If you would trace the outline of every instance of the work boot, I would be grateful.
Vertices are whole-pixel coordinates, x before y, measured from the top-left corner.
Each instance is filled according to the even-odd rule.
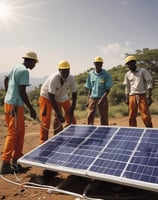
[[[18,165],[17,160],[13,159],[11,163],[12,168],[14,169],[16,173],[20,171],[23,167],[19,164]]]
[[[12,167],[16,173],[20,173],[28,171],[30,168],[31,167],[23,167],[22,165],[18,164],[16,159],[13,159],[11,165]]]
[[[10,163],[6,163],[2,162],[0,169],[0,174],[14,174],[14,170],[11,166]]]

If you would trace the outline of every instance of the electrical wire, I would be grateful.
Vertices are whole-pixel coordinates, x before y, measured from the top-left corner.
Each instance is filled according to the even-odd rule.
[[[59,187],[55,187],[47,185],[43,185],[31,182],[20,182],[20,178],[18,178],[18,182],[12,181],[6,178],[2,175],[0,175],[1,178],[7,182],[21,187],[22,188],[38,189],[43,190],[47,190],[48,193],[51,193],[56,192],[65,194],[81,198],[83,198],[83,196],[77,193],[72,192],[63,190],[58,188]],[[17,176],[16,174],[16,178],[17,180]]]
[[[141,197],[139,196],[121,197],[119,198],[118,196],[116,197],[102,196],[98,197],[93,196],[89,197],[87,195],[88,190],[92,189],[91,188],[91,184],[89,184],[86,186],[84,192],[83,190],[83,195],[76,193],[64,190],[57,187],[55,187],[47,185],[43,185],[31,182],[21,182],[21,180],[14,171],[14,174],[16,181],[12,181],[6,178],[2,175],[0,175],[1,178],[7,182],[8,182],[15,185],[20,186],[22,188],[29,188],[34,189],[47,190],[48,193],[51,193],[56,192],[65,194],[77,197],[82,199],[93,200],[127,200],[139,200],[137,199]],[[42,125],[42,123],[38,117],[36,117],[36,120],[40,125],[44,129],[50,132],[52,131],[50,130],[49,130]],[[26,118],[33,121],[34,120],[30,117],[25,115]],[[55,130],[58,130],[62,125],[62,123],[60,123],[59,128],[58,126]],[[146,197],[148,195],[143,195],[143,197]],[[55,129],[51,130],[53,131]]]
[[[54,129],[50,130],[52,129],[47,129],[42,123],[38,117],[35,118],[37,119],[35,119],[41,127],[45,130],[49,132],[53,132],[57,130],[62,127],[62,123],[60,122],[58,127]],[[25,116],[26,118],[32,121],[33,121],[35,120],[30,117],[26,115]]]

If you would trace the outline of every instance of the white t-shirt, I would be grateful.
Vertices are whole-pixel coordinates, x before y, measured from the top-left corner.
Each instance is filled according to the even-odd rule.
[[[49,99],[49,97],[48,92],[54,94],[57,102],[63,102],[69,99],[68,94],[69,91],[73,93],[77,91],[77,88],[75,80],[73,75],[69,75],[66,81],[63,85],[61,85],[60,80],[60,75],[58,74],[53,74],[49,76],[43,84],[41,88],[40,95],[48,99]]]
[[[137,67],[135,71],[136,72],[132,72],[130,69],[125,75],[124,83],[123,83],[125,86],[125,93],[128,94],[132,95],[137,94],[145,94],[147,89],[152,89],[152,85],[153,81],[151,74],[144,68],[141,68]]]

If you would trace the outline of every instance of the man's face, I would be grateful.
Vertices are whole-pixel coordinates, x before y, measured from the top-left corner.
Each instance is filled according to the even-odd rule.
[[[26,62],[28,67],[31,71],[35,66],[36,64],[36,60],[32,59],[25,59],[25,64]]]
[[[67,78],[70,72],[70,69],[60,69],[59,71],[62,78],[62,79],[66,81]]]
[[[134,72],[135,71],[137,67],[136,66],[136,61],[133,60],[129,62],[128,61],[127,65],[130,70]]]
[[[94,65],[97,73],[101,72],[102,71],[102,67],[103,63],[101,62],[94,62]]]

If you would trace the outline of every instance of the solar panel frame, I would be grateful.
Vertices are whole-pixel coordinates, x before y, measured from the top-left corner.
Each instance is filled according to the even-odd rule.
[[[158,176],[158,137],[155,135],[158,134],[158,129],[131,127],[109,126],[83,125],[71,125],[55,136],[26,154],[17,161],[20,163],[40,167],[61,172],[65,172],[76,175],[95,179],[103,181],[107,181],[139,188],[158,192]],[[156,183],[139,180],[130,177],[134,176],[136,177],[140,174],[139,170],[141,171],[141,165],[137,166],[138,161],[144,162],[143,159],[150,164],[153,163],[157,166],[152,168],[154,176],[150,178],[150,168],[146,169],[144,168],[146,175],[141,172],[144,177],[151,179],[153,178]],[[145,152],[147,153],[146,157],[139,157]],[[147,160],[147,156],[150,152],[151,159]],[[137,167],[137,173],[134,173],[135,167]],[[144,151],[147,146],[148,152]],[[110,165],[106,169],[105,165]],[[39,158],[34,156],[39,155]],[[33,160],[30,156],[31,156],[35,159]],[[51,158],[50,160],[48,154]]]

